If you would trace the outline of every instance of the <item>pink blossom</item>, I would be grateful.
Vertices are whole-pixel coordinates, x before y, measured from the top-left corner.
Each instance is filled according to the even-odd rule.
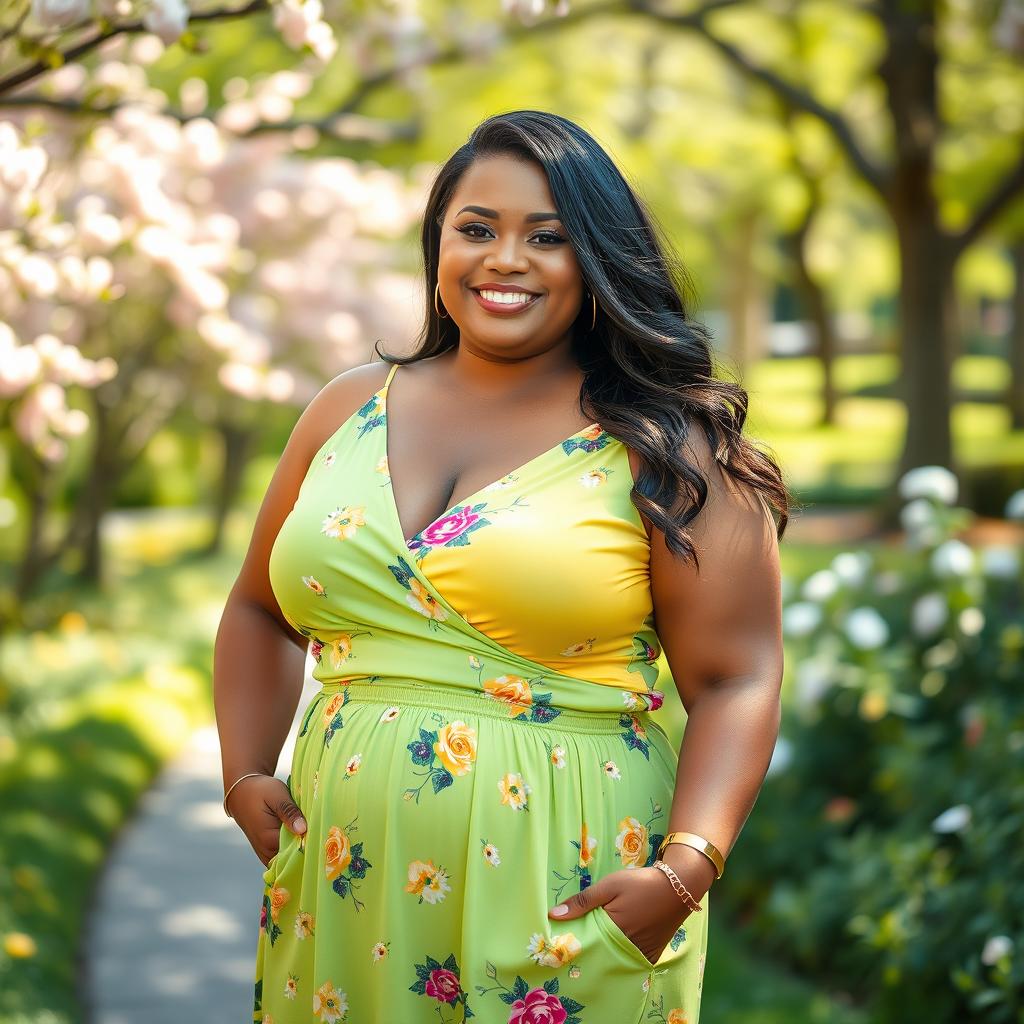
[[[567,1017],[567,1013],[558,998],[542,988],[536,988],[527,993],[525,999],[516,1000],[512,1005],[512,1011],[507,1024],[563,1024]]]
[[[177,41],[186,30],[189,19],[188,5],[181,0],[153,0],[143,18],[144,27],[159,37],[168,46]]]
[[[431,971],[425,985],[425,994],[429,995],[442,1002],[453,1003],[457,1000],[461,992],[461,988],[458,976],[448,969],[436,969]]]
[[[431,524],[422,531],[420,535],[427,545],[442,545],[459,536],[480,519],[479,515],[472,511],[471,506],[467,505],[456,509],[451,513]]]

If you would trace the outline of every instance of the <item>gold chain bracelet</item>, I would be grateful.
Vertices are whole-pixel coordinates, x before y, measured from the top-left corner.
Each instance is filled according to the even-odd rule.
[[[662,860],[656,859],[652,865],[662,871],[668,878],[673,887],[686,906],[693,911],[698,912],[704,910],[700,904],[692,895],[679,878],[672,868]]]

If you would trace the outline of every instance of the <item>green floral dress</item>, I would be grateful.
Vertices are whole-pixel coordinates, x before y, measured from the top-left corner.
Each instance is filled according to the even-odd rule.
[[[282,826],[279,851],[264,871],[253,1019],[260,1024],[463,1022],[474,1018],[486,1024],[697,1024],[707,940],[707,895],[652,964],[602,907],[565,923],[548,917],[547,909],[610,872],[651,865],[668,825],[678,754],[653,716],[661,708],[646,532],[628,494],[633,483],[625,446],[594,423],[457,503],[413,538],[403,538],[388,475],[386,396],[396,365],[382,388],[335,431],[316,454],[269,557],[272,588],[287,620],[309,639],[320,689],[303,715],[287,783],[309,826],[301,839]]]

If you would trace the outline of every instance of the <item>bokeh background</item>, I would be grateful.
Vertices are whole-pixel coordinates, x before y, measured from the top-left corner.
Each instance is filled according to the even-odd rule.
[[[749,432],[776,456],[799,503],[782,546],[787,650],[783,728],[764,787],[720,882],[715,883],[702,1020],[706,1024],[1024,1022],[1024,4],[1019,0],[475,0],[257,0],[232,6],[172,0],[11,0],[0,8],[0,1020],[5,1024],[226,1022],[248,1013],[263,867],[223,811],[210,682],[214,633],[268,479],[300,410],[334,374],[370,358],[373,340],[407,351],[423,315],[417,223],[432,172],[484,117],[508,108],[543,108],[579,121],[604,144],[667,230],[695,284],[694,314],[712,328],[721,372],[750,390]],[[663,712],[677,741],[684,715],[671,700]]]

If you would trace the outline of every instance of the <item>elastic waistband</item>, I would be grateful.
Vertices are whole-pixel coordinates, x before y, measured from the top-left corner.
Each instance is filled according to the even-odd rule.
[[[340,680],[324,683],[318,694],[347,692],[349,701],[359,701],[393,705],[411,705],[449,713],[454,711],[485,716],[519,725],[574,732],[615,734],[622,731],[621,717],[636,718],[646,727],[649,721],[649,712],[606,710],[587,711],[565,708],[553,703],[533,701],[523,707],[522,713],[513,718],[514,706],[508,702],[494,698],[486,694],[411,678],[405,679],[390,676],[371,679]]]

